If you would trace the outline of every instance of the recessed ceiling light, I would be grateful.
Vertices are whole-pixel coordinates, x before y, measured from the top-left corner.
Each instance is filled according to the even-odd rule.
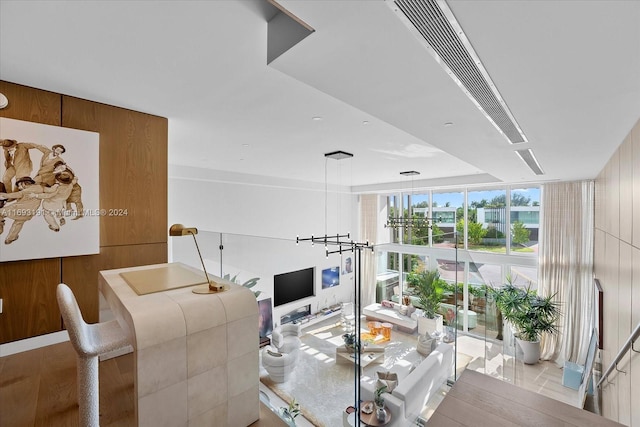
[[[449,127],[453,126],[453,122],[445,122],[444,125],[445,127]]]
[[[322,117],[320,116],[316,116],[312,117],[312,120],[317,121],[323,120],[322,119]]]
[[[363,125],[368,125],[369,123],[369,121],[365,120],[361,123],[363,123]]]
[[[242,143],[242,147],[249,147],[249,144],[244,143],[243,145]]]

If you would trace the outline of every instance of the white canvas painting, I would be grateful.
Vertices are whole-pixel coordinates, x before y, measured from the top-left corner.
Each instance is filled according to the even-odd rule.
[[[99,253],[99,223],[101,214],[99,203],[99,133],[90,132],[4,118],[0,118],[0,147],[3,151],[0,165],[0,262],[93,254]]]

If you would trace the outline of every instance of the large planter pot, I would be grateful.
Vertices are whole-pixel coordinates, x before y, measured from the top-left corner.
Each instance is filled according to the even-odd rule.
[[[423,335],[427,334],[432,335],[436,332],[441,335],[443,331],[443,319],[442,315],[437,315],[432,319],[428,318],[424,316],[418,316],[418,334]]]
[[[522,350],[523,352],[523,362],[526,364],[537,364],[540,358],[540,341],[536,341],[534,342],[530,341],[526,341],[516,338],[516,341]]]

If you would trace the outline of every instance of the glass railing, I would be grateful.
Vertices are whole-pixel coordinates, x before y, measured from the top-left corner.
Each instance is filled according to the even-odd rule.
[[[402,378],[416,371],[435,344],[425,351],[425,344],[411,326],[418,323],[415,313],[400,308],[396,320],[381,316],[377,324],[370,324],[362,315],[364,307],[375,301],[377,292],[382,292],[385,297],[392,296],[402,277],[406,281],[407,274],[386,267],[382,274],[367,275],[361,271],[357,253],[327,254],[323,245],[296,244],[296,239],[279,239],[199,230],[197,239],[208,273],[249,287],[257,296],[260,320],[255,332],[260,336],[260,382],[287,403],[295,399],[300,405],[301,415],[317,424],[342,425],[347,416],[346,409],[351,406],[362,409],[373,396],[378,372],[398,373],[398,385],[402,385]],[[442,265],[449,288],[443,297],[441,311],[444,315],[444,327],[436,337],[436,344],[445,342],[453,351],[454,367],[448,379],[449,386],[464,369],[471,369],[509,381],[515,381],[516,371],[514,340],[509,328],[503,326],[481,271],[474,273],[473,285],[463,285],[468,273],[460,269],[455,249],[442,249],[431,258],[435,260],[449,260]],[[295,355],[272,356],[292,349],[279,349],[270,341],[273,331],[289,324],[299,325],[302,332]],[[201,269],[199,257],[192,239],[171,238],[170,243],[171,259]],[[444,382],[441,390],[433,391],[432,398],[424,408],[406,414],[387,403],[391,416],[405,417],[407,425],[427,419],[448,387]],[[300,282],[298,287],[280,283],[281,276],[310,269],[314,270],[312,292],[295,293],[306,286]],[[355,351],[347,350],[343,336],[357,331],[358,325],[362,334],[356,334]],[[376,250],[373,260],[380,272],[382,251]],[[367,289],[357,289],[360,280]],[[360,417],[374,416],[360,411]],[[274,413],[282,414],[281,408],[275,408]]]

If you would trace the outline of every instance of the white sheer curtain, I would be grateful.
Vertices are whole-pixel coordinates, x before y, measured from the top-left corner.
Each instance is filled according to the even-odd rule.
[[[560,334],[543,337],[541,358],[562,364],[565,360],[578,361],[585,358],[595,314],[594,308],[593,261],[594,217],[594,183],[590,181],[543,184],[542,189],[542,201],[541,232],[539,250],[539,290],[542,296],[556,294],[556,300],[561,303]]]
[[[377,215],[378,195],[360,195],[360,241],[364,242],[367,241],[374,245],[377,240],[377,235],[378,219]],[[377,269],[375,253],[370,250],[362,250],[362,274],[361,278],[362,292],[362,299],[361,306],[365,307],[370,304],[375,302],[375,293]]]

